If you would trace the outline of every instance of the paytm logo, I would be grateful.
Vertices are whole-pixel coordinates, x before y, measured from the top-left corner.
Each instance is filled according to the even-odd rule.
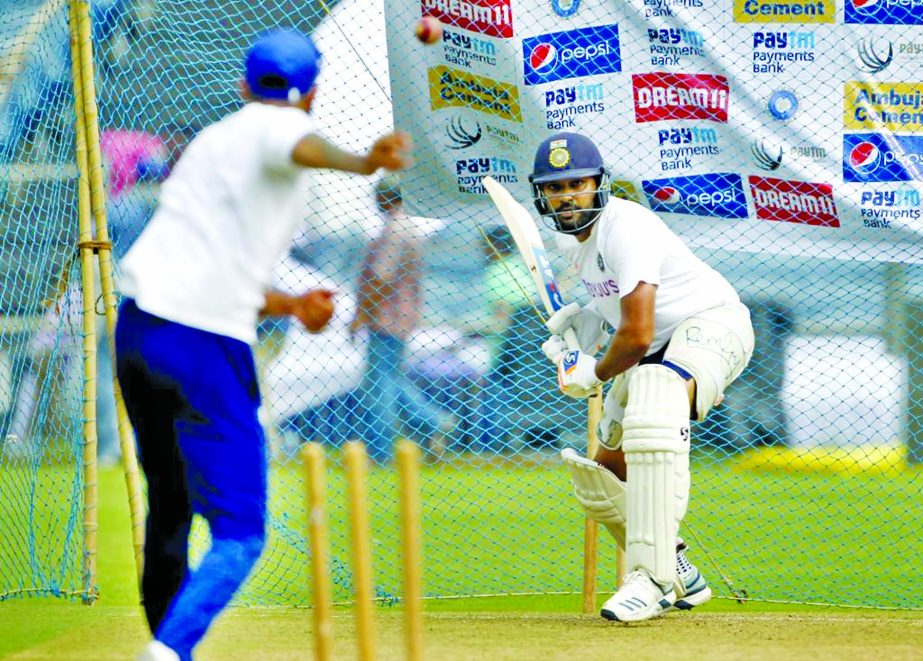
[[[648,180],[642,180],[642,187],[653,211],[701,216],[739,219],[748,217],[747,204],[740,175],[735,173],[709,173],[709,174]]]
[[[923,181],[923,137],[919,136],[868,133],[866,134],[844,134],[843,157],[843,178],[845,182],[874,182]]]
[[[831,184],[783,180],[769,177],[749,176],[749,182],[757,219],[827,227],[840,227],[840,222],[838,217]]]
[[[846,0],[844,6],[844,22],[848,24],[877,24],[900,25],[923,25],[923,0]]]
[[[620,72],[621,68],[618,27],[615,23],[611,25],[593,26],[571,31],[552,33],[524,39],[522,45],[525,85],[535,85],[565,79]]]

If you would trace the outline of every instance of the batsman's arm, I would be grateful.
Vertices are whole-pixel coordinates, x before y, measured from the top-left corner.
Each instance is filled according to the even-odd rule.
[[[621,315],[620,323],[608,347],[596,365],[596,375],[600,380],[607,381],[637,364],[645,355],[654,337],[655,325],[654,308],[657,286],[642,282],[629,294],[621,299],[620,305]]]

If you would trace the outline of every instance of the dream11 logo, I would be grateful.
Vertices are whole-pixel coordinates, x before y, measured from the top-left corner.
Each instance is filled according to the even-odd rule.
[[[635,118],[637,123],[671,120],[708,120],[721,123],[728,122],[729,88],[727,78],[719,75],[656,72],[632,75]]]
[[[836,228],[840,225],[832,190],[830,183],[817,183],[785,180],[767,177],[749,176],[749,182],[757,219]]]
[[[510,38],[514,36],[511,0],[421,0],[421,14],[435,17],[442,23],[472,32],[500,38]]]

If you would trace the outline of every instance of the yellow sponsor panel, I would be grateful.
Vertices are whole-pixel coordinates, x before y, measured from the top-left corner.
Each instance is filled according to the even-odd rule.
[[[613,196],[623,199],[640,203],[641,201],[640,197],[635,186],[632,182],[624,180],[612,180],[610,183],[610,191]]]
[[[800,24],[834,23],[836,16],[836,0],[734,0],[734,21],[740,23],[777,23]]]
[[[857,81],[847,81],[844,86],[844,128],[856,130],[886,130],[893,133],[923,133],[923,83],[918,82],[868,83]]]
[[[497,81],[487,77],[476,75],[441,65],[428,70],[429,91],[432,110],[449,107],[464,107],[517,122],[522,121],[518,88],[513,84]]]

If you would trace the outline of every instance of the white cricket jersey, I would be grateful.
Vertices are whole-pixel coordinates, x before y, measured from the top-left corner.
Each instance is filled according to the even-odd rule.
[[[586,241],[579,243],[563,234],[558,242],[559,247],[575,266],[579,277],[592,299],[592,305],[614,328],[618,328],[620,319],[620,299],[633,291],[642,282],[657,286],[655,305],[655,335],[647,355],[653,354],[665,345],[680,322],[693,314],[723,304],[740,303],[738,294],[722,275],[695,256],[655,213],[637,203],[617,198],[611,198]]]
[[[161,189],[159,206],[149,224],[121,262],[120,292],[134,299],[140,309],[170,321],[252,343],[256,342],[256,323],[272,278],[273,268],[287,250],[298,222],[302,219],[306,183],[299,181],[306,171],[292,162],[292,149],[301,138],[314,131],[313,121],[300,109],[253,102],[202,131],[187,148]]]

